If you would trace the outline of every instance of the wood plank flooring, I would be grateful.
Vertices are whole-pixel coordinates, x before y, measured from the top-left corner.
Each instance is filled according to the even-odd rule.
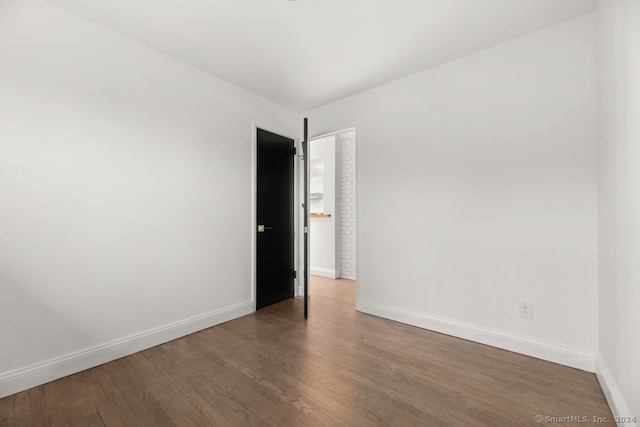
[[[517,426],[536,425],[535,415],[554,417],[580,416],[613,418],[594,374],[359,313],[354,310],[354,281],[313,278],[309,321],[302,321],[302,300],[294,299],[272,306],[250,315],[0,400],[0,426],[7,426],[233,426],[256,425],[291,426],[366,426],[370,425],[471,426]],[[541,425],[572,425],[568,423],[546,423]]]

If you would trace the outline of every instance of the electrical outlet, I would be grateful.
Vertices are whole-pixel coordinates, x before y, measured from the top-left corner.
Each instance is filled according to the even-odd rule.
[[[533,318],[533,304],[529,302],[520,301],[519,305],[519,309],[518,316],[522,318],[531,319]]]

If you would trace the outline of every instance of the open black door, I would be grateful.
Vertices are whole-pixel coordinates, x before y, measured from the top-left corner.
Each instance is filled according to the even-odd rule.
[[[294,140],[257,128],[257,184],[256,283],[256,310],[290,298],[294,297],[294,159],[295,153]]]
[[[304,117],[303,130],[303,139],[302,143],[304,167],[303,166],[304,182],[303,201],[304,227],[303,242],[304,252],[303,256],[304,268],[303,272],[304,288],[303,294],[304,302],[304,318],[308,319],[308,301],[309,279],[308,269],[309,263],[309,228],[308,224],[309,214],[308,208],[309,204],[308,170],[310,155],[310,145],[308,142],[308,119]]]

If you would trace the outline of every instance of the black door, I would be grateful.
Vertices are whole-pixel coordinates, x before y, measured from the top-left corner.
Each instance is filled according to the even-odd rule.
[[[261,129],[257,129],[257,213],[256,296],[256,310],[290,298],[294,297],[294,147],[294,140],[277,135]]]
[[[303,255],[304,264],[303,279],[304,287],[303,296],[304,300],[303,309],[303,315],[306,320],[308,318],[309,280],[308,268],[309,266],[309,229],[308,225],[309,215],[309,181],[308,181],[310,157],[310,147],[308,141],[308,118],[303,118],[303,138],[302,142],[303,156],[304,161],[303,166],[304,182],[303,201],[302,205],[304,214],[304,229],[303,242],[304,246]]]

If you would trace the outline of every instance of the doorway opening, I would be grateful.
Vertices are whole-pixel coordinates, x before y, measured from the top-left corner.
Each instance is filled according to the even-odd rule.
[[[346,283],[346,280],[355,281],[357,268],[356,243],[356,129],[353,128],[310,139],[310,169],[309,173],[310,259],[311,287],[329,283],[327,280],[335,280],[334,284]]]

